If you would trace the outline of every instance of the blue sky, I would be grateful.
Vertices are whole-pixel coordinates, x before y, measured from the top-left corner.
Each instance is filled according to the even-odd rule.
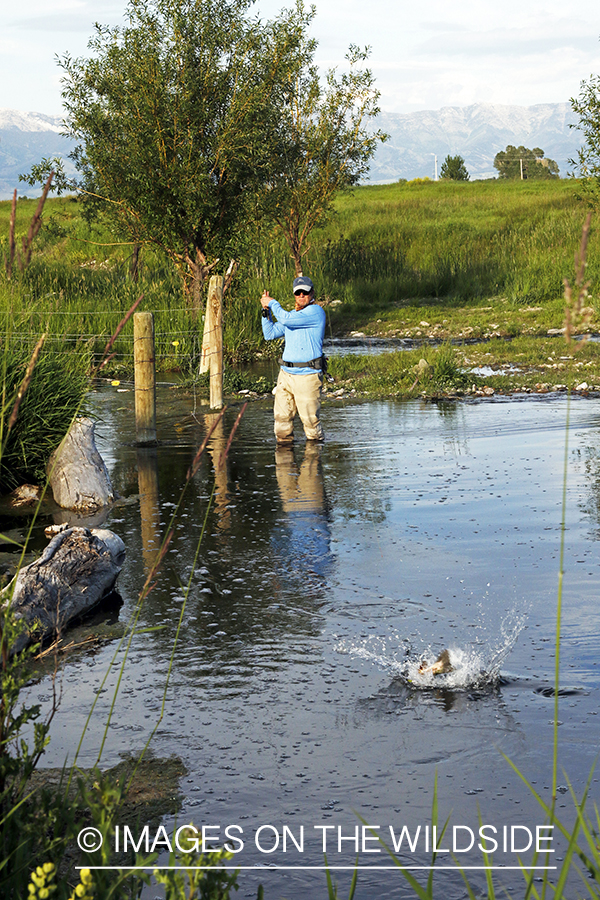
[[[316,60],[324,69],[342,62],[349,43],[372,46],[371,63],[381,93],[381,107],[388,112],[406,112],[483,102],[525,105],[565,101],[578,93],[581,80],[600,72],[600,5],[597,0],[580,0],[572,4],[550,0],[525,4],[516,0],[465,0],[453,5],[436,0],[425,3],[403,0],[319,0],[311,34],[320,42]],[[60,74],[54,56],[68,52],[73,56],[85,55],[94,20],[111,25],[122,23],[126,3],[113,0],[26,0],[10,3],[4,0],[0,21],[0,107],[61,115]],[[275,0],[258,0],[254,8],[265,17],[273,17],[284,4]]]

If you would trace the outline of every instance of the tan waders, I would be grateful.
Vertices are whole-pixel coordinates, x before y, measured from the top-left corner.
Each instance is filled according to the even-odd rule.
[[[323,441],[323,430],[319,420],[321,400],[322,374],[317,372],[306,375],[293,375],[280,368],[275,394],[274,405],[274,430],[278,443],[290,443],[293,439],[294,416],[298,413],[303,425],[307,440]]]

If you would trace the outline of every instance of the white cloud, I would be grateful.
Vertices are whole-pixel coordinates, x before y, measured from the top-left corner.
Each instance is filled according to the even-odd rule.
[[[463,0],[453,8],[450,21],[447,0],[432,0],[427,4],[402,3],[385,0],[344,0],[317,0],[317,14],[311,31],[320,43],[316,59],[324,68],[341,63],[350,42],[372,45],[371,63],[382,95],[382,107],[389,111],[406,112],[418,109],[483,102],[530,104],[564,101],[578,92],[580,81],[600,69],[600,7],[597,0],[578,0],[572,11],[558,0],[524,6],[521,0]],[[54,55],[85,55],[95,20],[108,25],[121,24],[126,6],[125,0],[22,0],[9,17],[5,12],[0,33],[0,106],[61,114],[60,75]],[[274,17],[284,5],[292,6],[294,0],[258,0],[252,10],[265,18]]]
[[[437,35],[420,44],[416,51],[425,55],[447,58],[458,55],[468,55],[471,60],[479,56],[499,56],[503,58],[535,54],[541,55],[558,50],[577,48],[584,52],[594,48],[594,41],[590,40],[590,36],[568,28],[560,35],[555,29],[513,28],[504,28],[491,31],[463,31],[459,34],[452,34],[451,39],[447,33]]]
[[[52,14],[33,17],[12,24],[13,29],[18,30],[26,29],[29,34],[33,32],[54,32],[67,34],[71,32],[82,33],[87,36],[91,35],[94,22],[98,20],[85,11],[69,12],[64,11]]]

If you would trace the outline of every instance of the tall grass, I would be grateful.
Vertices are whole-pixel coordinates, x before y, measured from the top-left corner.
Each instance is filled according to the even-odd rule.
[[[0,456],[0,493],[4,493],[27,481],[42,485],[46,479],[46,465],[51,454],[58,446],[69,428],[73,418],[80,409],[89,388],[88,373],[90,356],[86,353],[54,352],[43,348],[31,374],[27,390],[20,403],[14,424],[9,418],[29,364],[32,353],[27,345],[5,337],[0,346],[0,377],[2,404],[0,411],[0,440],[3,446]]]
[[[561,296],[563,279],[571,267],[571,251],[580,227],[580,210],[573,183],[564,181],[545,184],[478,182],[469,184],[433,183],[414,186],[410,184],[364,187],[338,199],[334,221],[314,238],[308,268],[322,295],[357,306],[382,308],[416,298],[431,297],[460,303],[500,296],[516,301],[545,301]],[[292,267],[273,246],[261,245],[254,262],[258,279],[276,278],[283,289]]]
[[[48,331],[47,347],[78,349],[83,347],[98,361],[108,339],[139,294],[144,293],[144,308],[154,311],[157,357],[163,368],[178,364],[176,359],[199,353],[198,345],[201,341],[202,322],[191,322],[182,293],[180,282],[168,262],[150,248],[144,248],[141,259],[141,284],[130,279],[129,268],[133,245],[120,243],[109,231],[98,225],[89,225],[81,217],[79,205],[75,200],[54,199],[47,202],[43,228],[37,238],[32,261],[23,273],[14,273],[11,282],[0,274],[0,336],[8,331],[31,347],[35,336],[42,330]],[[132,322],[116,342],[112,371],[132,369]],[[8,253],[8,233],[7,204],[0,203],[0,252]],[[26,225],[32,203],[21,201],[18,211],[17,244]]]
[[[563,279],[571,269],[571,249],[579,232],[581,212],[573,181],[449,183],[401,184],[359,188],[338,198],[332,223],[314,234],[305,268],[315,282],[320,300],[343,302],[327,309],[333,331],[357,327],[379,315],[398,315],[398,310],[425,303],[447,308],[488,304],[502,298],[512,306],[553,304],[561,295]],[[159,369],[174,368],[197,357],[203,324],[189,316],[180,282],[166,258],[149,246],[141,250],[140,283],[132,283],[128,272],[133,245],[120,243],[106,228],[83,221],[76,200],[58,199],[47,201],[44,221],[30,266],[10,282],[0,273],[0,334],[13,314],[23,335],[39,333],[41,320],[50,327],[49,342],[66,340],[71,347],[84,340],[98,353],[139,292],[144,292],[144,308],[154,311]],[[244,360],[263,348],[258,298],[265,287],[284,303],[289,297],[294,268],[285,244],[263,226],[250,245],[225,300],[225,347],[230,359]],[[116,346],[116,365],[131,367],[131,334],[126,330]],[[7,255],[10,203],[0,203],[0,252]],[[17,242],[23,233],[35,203],[20,200],[17,217]],[[589,274],[595,279],[600,273],[600,253],[590,253]],[[592,237],[592,252],[598,239]]]

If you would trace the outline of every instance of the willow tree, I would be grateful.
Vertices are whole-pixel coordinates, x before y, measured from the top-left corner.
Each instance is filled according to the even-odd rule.
[[[87,210],[104,211],[127,239],[135,243],[156,245],[170,257],[183,279],[194,309],[198,310],[204,279],[238,252],[266,185],[271,180],[282,111],[289,103],[289,84],[298,68],[298,55],[311,17],[300,4],[268,23],[248,17],[251,0],[130,0],[124,26],[112,28],[96,25],[89,58],[62,57],[65,129],[77,144],[72,155],[80,172],[80,185]]]
[[[264,196],[263,208],[268,218],[273,219],[286,241],[298,275],[302,272],[303,259],[310,248],[309,238],[314,228],[324,223],[330,214],[334,197],[340,191],[358,183],[367,172],[378,143],[387,139],[387,135],[375,128],[372,121],[379,111],[378,103],[379,97],[371,71],[363,65],[368,56],[368,50],[351,45],[348,53],[346,70],[339,75],[336,69],[329,69],[323,83],[312,60],[317,44],[304,36],[300,64],[291,73],[288,96],[279,121],[279,138],[276,148],[276,165]]]
[[[571,98],[571,105],[578,118],[578,123],[569,126],[581,131],[583,137],[583,145],[578,151],[576,159],[570,161],[577,167],[585,195],[592,206],[597,206],[600,200],[600,76],[594,74],[586,81],[581,81],[579,98]]]

